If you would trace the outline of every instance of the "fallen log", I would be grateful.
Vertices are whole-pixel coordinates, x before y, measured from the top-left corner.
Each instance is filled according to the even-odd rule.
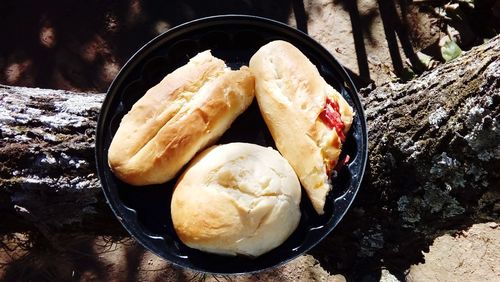
[[[407,83],[389,82],[372,90],[367,88],[362,91],[369,130],[369,164],[364,182],[353,207],[338,227],[312,253],[321,263],[324,268],[335,273],[342,272],[357,281],[374,269],[386,268],[403,279],[409,266],[423,260],[422,252],[426,252],[435,238],[443,234],[466,229],[475,223],[500,220],[500,206],[500,35],[483,45],[474,48],[455,60],[426,73]]]
[[[78,93],[65,91],[4,86],[0,86],[0,217],[2,221],[0,228],[1,232],[21,231],[33,228],[49,231],[60,230],[69,231],[102,230],[113,233],[121,230],[104,202],[100,189],[100,184],[96,174],[94,156],[95,129],[100,107],[104,98],[104,94]]]
[[[369,163],[365,179],[355,204],[337,229],[311,253],[317,258],[325,269],[335,272],[340,270],[353,271],[379,264],[392,266],[396,272],[421,259],[421,252],[427,248],[432,239],[444,232],[460,229],[473,223],[499,219],[500,203],[499,181],[500,167],[500,131],[499,127],[500,99],[500,36],[465,53],[453,61],[436,68],[407,83],[390,82],[374,89],[364,89],[362,93],[369,129]],[[94,131],[104,94],[86,93],[4,86],[0,86],[0,232],[5,233],[36,229],[49,238],[52,232],[90,232],[102,235],[126,235],[106,205],[95,170],[94,157]]]

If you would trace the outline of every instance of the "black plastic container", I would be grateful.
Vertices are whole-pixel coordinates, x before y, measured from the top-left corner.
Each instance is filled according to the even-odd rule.
[[[305,34],[282,23],[253,16],[227,15],[200,19],[178,26],[155,38],[139,50],[124,66],[110,87],[102,107],[98,122],[96,138],[96,156],[98,172],[106,198],[118,219],[133,237],[155,254],[177,265],[199,271],[222,274],[255,272],[282,264],[308,251],[328,235],[340,221],[353,201],[361,183],[367,160],[367,130],[363,109],[352,81],[343,68],[326,49]],[[188,62],[191,57],[203,50],[211,49],[213,55],[224,60],[232,68],[248,65],[249,59],[262,45],[277,39],[285,40],[296,46],[315,64],[326,81],[339,91],[354,109],[356,114],[341,157],[349,154],[350,160],[332,181],[334,189],[328,196],[324,215],[318,217],[304,191],[301,203],[302,216],[297,230],[279,247],[257,258],[219,256],[188,248],[178,238],[173,229],[170,214],[170,200],[177,178],[165,184],[140,187],[127,185],[116,178],[107,165],[107,154],[109,146],[122,118],[136,101],[151,87],[158,83],[165,75]],[[238,118],[217,144],[233,142],[246,142],[275,147],[274,143],[260,114],[255,101],[248,110]]]

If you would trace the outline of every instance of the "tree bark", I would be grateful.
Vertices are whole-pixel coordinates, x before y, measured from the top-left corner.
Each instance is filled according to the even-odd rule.
[[[77,231],[91,231],[104,230],[111,233],[122,232],[105,203],[95,171],[94,150],[95,129],[100,108],[105,94],[78,93],[55,90],[0,86],[0,215],[1,221],[0,232],[18,231],[35,228],[48,234],[51,230]]]
[[[327,270],[342,269],[353,271],[379,264],[382,260],[395,271],[419,260],[433,238],[445,232],[462,228],[472,223],[499,219],[500,203],[499,181],[500,165],[500,131],[499,127],[500,77],[500,36],[465,53],[454,61],[440,66],[407,83],[390,82],[374,89],[364,89],[362,92],[369,130],[369,163],[365,179],[355,204],[336,230],[312,252]],[[106,205],[95,170],[94,159],[94,131],[104,94],[77,93],[64,91],[0,86],[0,217],[2,221],[0,232],[4,233],[35,228],[48,236],[53,231],[92,232],[103,234],[125,234]]]
[[[433,240],[444,233],[453,233],[466,228],[476,222],[499,221],[500,205],[500,106],[500,35],[488,42],[465,53],[453,61],[438,67],[405,84],[390,82],[374,89],[366,89],[362,91],[369,131],[369,163],[363,185],[353,206],[339,226],[312,252],[327,270],[347,273],[351,278],[364,279],[363,274],[383,266],[402,279],[410,265],[423,261],[422,252],[427,251]]]

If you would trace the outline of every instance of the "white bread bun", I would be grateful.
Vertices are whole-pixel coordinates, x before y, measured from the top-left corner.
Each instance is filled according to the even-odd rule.
[[[250,61],[250,69],[255,77],[255,86],[256,96],[261,113],[272,135],[278,149],[281,153],[292,165],[318,214],[323,214],[326,197],[331,188],[328,178],[339,158],[342,143],[352,123],[353,115],[353,110],[339,93],[323,79],[317,69],[301,51],[286,41],[273,41],[260,48],[253,56]]]
[[[301,188],[297,177],[288,162],[275,150],[250,143],[231,143],[209,148],[195,158],[178,181],[172,197],[171,210],[173,225],[180,239],[189,247],[216,254],[258,256],[282,244],[296,228],[300,219],[300,210]]]
[[[173,178],[185,164],[189,162],[197,152],[214,142],[229,128],[231,124],[252,102],[254,95],[254,79],[247,67],[235,71],[229,70],[223,61],[212,56],[210,51],[205,51],[192,58],[188,63],[169,74],[158,84],[147,91],[145,95],[134,104],[132,108],[123,118],[110,146],[108,154],[108,163],[115,175],[123,181],[133,185],[143,185],[163,183]]]

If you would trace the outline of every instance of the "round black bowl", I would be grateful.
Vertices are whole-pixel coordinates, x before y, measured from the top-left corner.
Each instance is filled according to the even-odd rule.
[[[97,169],[104,193],[115,215],[132,236],[155,254],[177,265],[199,271],[221,274],[254,272],[282,264],[311,249],[334,229],[352,203],[361,183],[367,159],[367,134],[364,113],[353,83],[343,68],[326,49],[302,32],[278,22],[253,16],[229,15],[199,19],[173,28],[146,44],[126,63],[110,87],[102,107],[98,122],[96,140],[96,151]],[[165,184],[142,187],[133,187],[122,182],[115,177],[107,165],[107,154],[109,146],[122,118],[136,101],[151,87],[158,83],[164,76],[184,64],[199,51],[211,49],[213,55],[222,59],[232,68],[248,65],[249,59],[263,45],[275,39],[285,40],[296,46],[315,64],[326,81],[339,91],[357,113],[343,150],[343,155],[348,154],[351,159],[332,180],[334,189],[328,196],[324,215],[318,216],[304,192],[301,203],[302,216],[298,228],[282,245],[257,258],[219,256],[188,248],[178,239],[173,228],[170,215],[170,201],[176,179]],[[275,147],[274,143],[260,114],[255,101],[247,111],[240,116],[218,142],[219,144],[231,142],[246,142]]]

